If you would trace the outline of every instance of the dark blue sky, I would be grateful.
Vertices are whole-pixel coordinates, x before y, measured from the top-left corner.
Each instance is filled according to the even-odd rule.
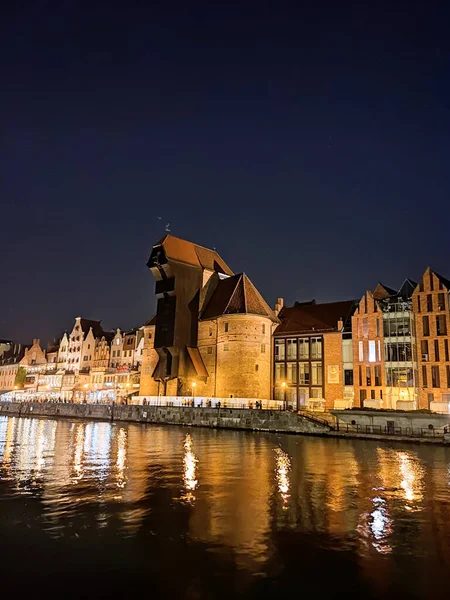
[[[67,2],[20,2],[1,9],[0,178],[2,250],[1,259],[0,336],[26,341],[36,336],[46,340],[71,325],[74,316],[103,319],[105,327],[129,327],[142,323],[154,310],[152,276],[145,266],[152,244],[162,236],[168,220],[173,234],[216,248],[236,273],[244,269],[271,305],[279,295],[289,302],[314,298],[321,301],[358,297],[379,280],[395,287],[406,277],[418,278],[429,263],[450,278],[450,94],[450,48],[448,3],[279,2],[209,3],[170,2]]]

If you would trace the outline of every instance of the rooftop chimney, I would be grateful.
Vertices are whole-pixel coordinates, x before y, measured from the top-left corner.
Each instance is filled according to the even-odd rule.
[[[275,309],[274,311],[276,316],[278,316],[280,312],[284,305],[284,299],[282,298],[278,298],[276,303],[275,305]]]

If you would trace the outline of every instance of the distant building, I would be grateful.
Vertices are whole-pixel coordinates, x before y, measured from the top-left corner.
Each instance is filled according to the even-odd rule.
[[[26,349],[24,345],[10,341],[2,340],[0,343],[0,393],[14,390],[16,386],[16,378],[20,364]]]
[[[271,336],[278,319],[245,274],[234,274],[217,252],[187,241],[168,235],[154,246],[148,264],[156,280],[157,311],[154,319],[144,326],[144,350],[141,374],[140,395],[194,395],[206,397],[271,398]]]
[[[301,303],[297,302],[291,307],[284,307],[280,298],[278,304],[280,324],[274,332],[274,349],[273,398],[285,401],[287,405],[295,409],[308,408],[330,409],[335,407],[335,402],[345,400],[351,405],[354,398],[351,318],[357,304],[354,300],[319,304],[314,301]]]

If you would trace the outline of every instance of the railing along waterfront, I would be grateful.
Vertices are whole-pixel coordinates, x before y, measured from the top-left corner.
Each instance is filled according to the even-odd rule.
[[[438,437],[442,438],[448,431],[447,427],[437,428],[430,428],[396,427],[376,425],[366,425],[346,423],[337,420],[336,426],[331,427],[337,431],[345,433],[370,434],[383,435],[427,438],[432,437]]]
[[[130,404],[135,405],[156,406],[179,407],[210,408],[225,408],[283,410],[285,405],[282,401],[270,400],[264,400],[244,398],[223,398],[168,396],[138,396],[132,398]]]

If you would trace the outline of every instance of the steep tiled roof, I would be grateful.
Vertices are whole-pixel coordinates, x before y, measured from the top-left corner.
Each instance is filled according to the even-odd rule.
[[[201,315],[201,320],[205,320],[228,314],[255,314],[265,316],[276,322],[279,320],[246,275],[242,273],[223,279],[219,281],[216,288]]]
[[[406,279],[397,293],[397,296],[401,298],[407,299],[411,298],[414,291],[418,284],[414,281],[410,279]]]
[[[373,297],[377,300],[381,300],[387,298],[387,297],[396,295],[397,291],[379,282],[373,291]]]
[[[434,271],[434,273],[441,283],[446,287],[449,292],[450,290],[450,280],[442,276]]]
[[[349,320],[357,305],[357,301],[351,300],[319,304],[303,304],[297,303],[292,307],[284,307],[280,312],[279,316],[281,323],[277,328],[274,335],[283,335],[290,334],[294,335],[303,333],[324,332],[336,331],[339,319],[343,321],[345,325]]]
[[[144,323],[144,326],[149,326],[156,325],[156,314],[155,314],[148,320]]]
[[[173,260],[201,267],[207,269],[223,273],[227,275],[233,275],[233,273],[217,252],[191,242],[169,235],[167,235],[154,245],[154,247],[163,246],[167,258]]]
[[[92,327],[94,337],[100,337],[104,334],[103,329],[101,325],[101,321],[98,321],[81,318],[80,323],[81,328],[85,335],[85,336],[89,333],[89,329]]]

